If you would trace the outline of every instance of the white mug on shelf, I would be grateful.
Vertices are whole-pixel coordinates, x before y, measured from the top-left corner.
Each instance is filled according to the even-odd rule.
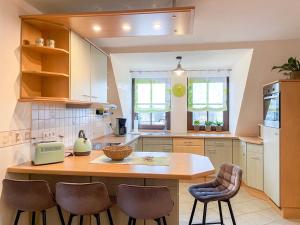
[[[35,42],[36,45],[40,47],[44,46],[44,39],[42,38],[37,38]]]
[[[51,39],[48,39],[46,42],[47,47],[54,48],[55,48],[55,41]]]

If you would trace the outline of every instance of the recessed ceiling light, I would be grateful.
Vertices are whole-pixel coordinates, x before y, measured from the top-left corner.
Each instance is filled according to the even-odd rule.
[[[93,28],[94,31],[97,32],[101,31],[103,29],[98,25],[94,25]]]
[[[155,23],[153,26],[153,27],[155,30],[159,30],[161,28],[161,24],[159,23]]]
[[[131,30],[131,26],[128,24],[123,24],[122,28],[124,31],[128,31]]]

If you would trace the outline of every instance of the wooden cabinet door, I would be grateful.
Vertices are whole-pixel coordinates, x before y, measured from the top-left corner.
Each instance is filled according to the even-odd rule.
[[[147,144],[143,144],[143,151],[146,152],[172,152],[172,145],[163,145]]]
[[[107,56],[100,51],[98,49],[91,45],[91,101],[94,102],[106,103],[107,101]]]
[[[255,188],[259,190],[263,190],[263,155],[260,151],[259,147],[252,144],[247,144],[247,185],[251,187]]]
[[[82,101],[86,101],[91,102],[90,77],[90,44],[79,36],[73,32],[71,32],[71,100]]]
[[[174,146],[173,149],[174,152],[183,153],[189,153],[201,155],[204,155],[204,146]]]
[[[238,165],[243,171],[243,178],[242,178],[245,183],[247,183],[247,170],[246,165],[247,157],[246,159],[247,154],[246,143],[242,141],[238,140],[233,140],[233,164]]]

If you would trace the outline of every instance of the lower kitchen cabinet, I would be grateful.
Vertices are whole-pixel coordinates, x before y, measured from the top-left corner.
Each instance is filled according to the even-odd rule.
[[[263,155],[263,145],[259,145],[247,143],[247,184],[248,186],[259,190],[263,190],[263,173],[264,175],[263,168],[263,160],[264,162]]]
[[[216,172],[218,172],[221,165],[221,164],[226,163],[232,163],[232,140],[230,139],[205,139],[205,156],[209,157],[212,163],[215,168]]]
[[[179,138],[174,138],[173,141],[173,152],[184,153],[190,153],[195,154],[204,155],[204,139],[197,139]]]
[[[131,146],[133,149],[133,151],[142,151],[142,142],[140,138],[130,143],[129,146]]]
[[[247,183],[247,143],[243,141],[237,140],[233,140],[233,164],[238,165],[243,171],[243,176],[242,178],[244,183]]]
[[[144,152],[172,152],[173,144],[172,138],[143,138],[142,143],[142,148]]]

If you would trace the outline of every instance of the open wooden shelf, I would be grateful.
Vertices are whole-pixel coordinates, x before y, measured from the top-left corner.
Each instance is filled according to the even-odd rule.
[[[81,101],[77,101],[71,100],[67,98],[53,97],[31,97],[33,98],[27,97],[29,98],[21,98],[17,101],[22,102],[27,102],[44,103],[60,103],[70,105],[87,105],[89,106],[93,104],[91,102]]]
[[[62,77],[69,78],[69,75],[67,74],[54,72],[42,71],[25,71],[27,70],[21,72],[23,73],[21,74],[26,75],[32,75],[36,76],[49,77]]]
[[[22,48],[25,49],[31,50],[33,51],[44,54],[48,54],[61,55],[65,55],[63,54],[67,55],[70,53],[64,49],[58,48],[54,48],[43,46],[42,47],[34,45],[35,44],[24,45],[23,43]]]

